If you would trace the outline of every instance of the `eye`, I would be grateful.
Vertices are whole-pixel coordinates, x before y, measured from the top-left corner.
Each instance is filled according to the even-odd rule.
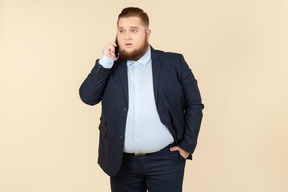
[[[119,30],[120,33],[124,33],[124,30],[120,29],[122,30]]]
[[[132,33],[136,33],[138,31],[134,29],[130,31],[134,32]]]

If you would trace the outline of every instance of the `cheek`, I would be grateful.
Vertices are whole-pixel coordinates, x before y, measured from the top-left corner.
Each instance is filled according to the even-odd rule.
[[[122,34],[117,34],[117,37],[116,35],[118,43],[122,41],[123,43],[124,37]]]
[[[145,41],[146,40],[145,36],[138,36],[134,38],[134,39],[137,44],[138,45],[142,45]]]
[[[118,38],[117,41],[118,41],[118,45],[121,47],[122,46],[124,46],[124,41],[120,38]]]

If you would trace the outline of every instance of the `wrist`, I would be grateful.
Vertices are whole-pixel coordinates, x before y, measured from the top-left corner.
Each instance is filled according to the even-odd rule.
[[[114,64],[114,60],[111,58],[105,55],[103,55],[100,57],[99,64],[105,68],[109,68],[108,69],[112,68]]]

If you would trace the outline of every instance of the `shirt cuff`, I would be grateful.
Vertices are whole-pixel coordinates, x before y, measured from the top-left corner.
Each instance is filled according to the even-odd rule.
[[[104,55],[102,55],[99,61],[99,63],[103,68],[110,69],[112,68],[114,63],[113,59],[110,58]]]

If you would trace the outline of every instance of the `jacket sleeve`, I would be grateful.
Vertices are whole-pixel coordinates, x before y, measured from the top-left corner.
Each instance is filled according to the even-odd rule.
[[[100,102],[102,98],[103,94],[105,90],[107,80],[108,80],[111,69],[107,69],[102,67],[99,63],[99,60],[97,60],[95,65],[90,73],[84,81],[80,87],[79,92],[81,100],[85,103],[89,105],[94,105]]]
[[[189,159],[191,159],[193,153],[195,149],[197,144],[197,140],[199,132],[203,114],[202,115],[202,110],[204,107],[199,90],[197,83],[197,81],[194,76],[189,67],[185,61],[182,55],[181,56],[181,81],[183,89],[184,95],[185,104],[184,111],[185,124],[184,131],[184,135],[178,146],[185,151],[190,153]]]

